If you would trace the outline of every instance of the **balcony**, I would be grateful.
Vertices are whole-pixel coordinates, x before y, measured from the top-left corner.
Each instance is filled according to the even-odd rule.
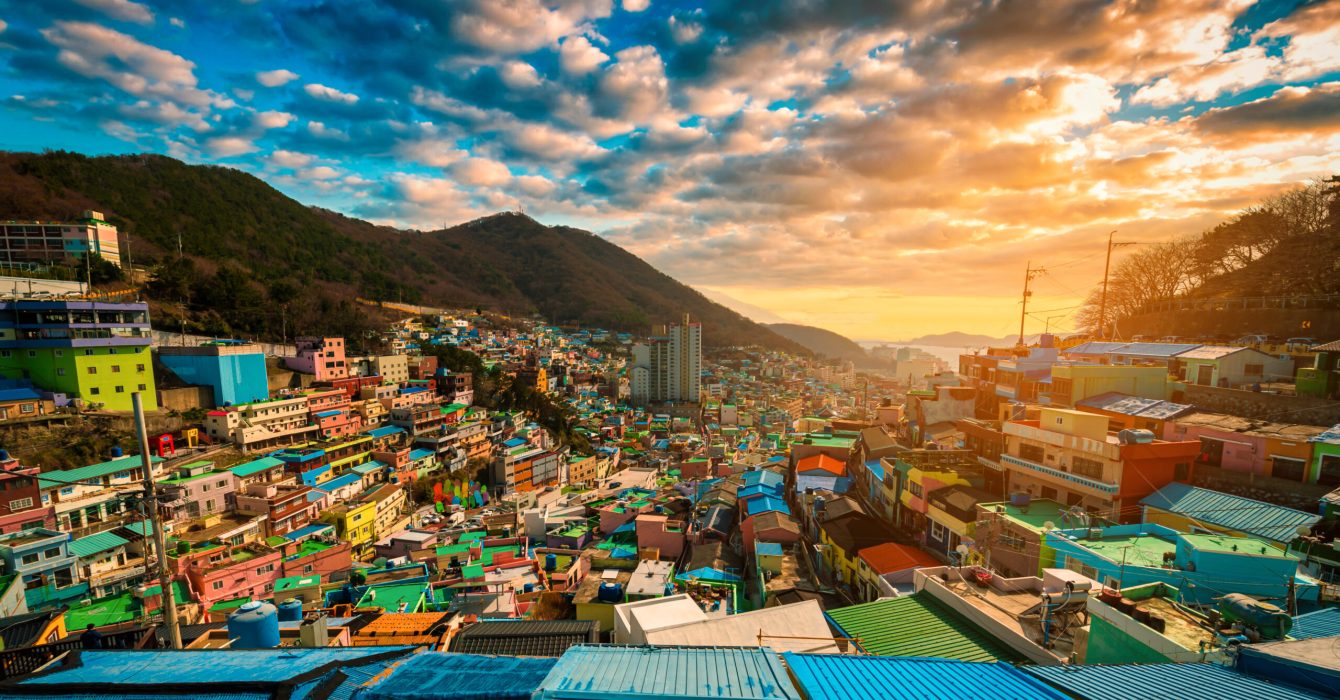
[[[1082,476],[1010,455],[1002,454],[1000,460],[1003,464],[1039,475],[1064,482],[1070,485],[1077,485],[1097,492],[1107,496],[1115,495],[1119,489],[1119,484],[1106,482],[1099,480]]]

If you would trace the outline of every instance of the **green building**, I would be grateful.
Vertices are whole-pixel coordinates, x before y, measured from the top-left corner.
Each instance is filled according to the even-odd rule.
[[[151,335],[147,305],[142,303],[22,299],[0,302],[0,376],[30,381],[39,388],[90,404],[100,404],[107,410],[130,411],[132,393],[141,391],[146,411],[157,408],[151,353]]]

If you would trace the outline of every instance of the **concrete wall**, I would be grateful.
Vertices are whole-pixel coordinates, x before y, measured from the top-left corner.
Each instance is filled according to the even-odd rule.
[[[1340,404],[1323,398],[1288,396],[1234,389],[1195,385],[1187,385],[1175,401],[1191,404],[1207,412],[1224,413],[1259,420],[1271,420],[1295,423],[1328,426],[1340,423]]]
[[[197,408],[210,409],[215,407],[213,389],[208,386],[192,386],[174,389],[158,389],[158,402],[161,410],[182,412]]]
[[[1307,512],[1316,512],[1318,500],[1333,487],[1307,484],[1196,464],[1193,472],[1192,484],[1197,486],[1293,508]]]
[[[151,330],[153,346],[196,346],[219,339],[212,337],[177,333],[159,330]],[[296,355],[296,346],[283,344],[255,342],[266,355],[282,356],[289,356]]]

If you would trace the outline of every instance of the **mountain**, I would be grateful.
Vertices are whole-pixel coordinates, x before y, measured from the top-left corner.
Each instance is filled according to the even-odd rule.
[[[805,325],[785,323],[768,324],[769,329],[803,346],[813,352],[830,358],[850,360],[858,363],[868,360],[869,356],[860,345],[842,335],[821,328]]]
[[[632,254],[591,233],[569,227],[547,226],[519,213],[502,213],[435,232],[407,231],[381,226],[296,202],[250,174],[218,166],[190,165],[159,155],[87,156],[60,151],[41,153],[0,153],[0,219],[70,219],[86,209],[98,210],[125,233],[135,265],[157,266],[148,294],[158,303],[157,317],[181,318],[188,330],[265,337],[340,330],[350,333],[376,329],[375,321],[353,317],[363,311],[349,301],[353,296],[447,307],[482,307],[518,314],[538,313],[549,322],[645,333],[655,324],[672,322],[687,314],[704,325],[704,342],[710,346],[758,345],[800,353],[804,348],[666,276]],[[186,258],[177,262],[178,244]]]
[[[1018,335],[1011,335],[1000,338],[994,338],[984,335],[959,332],[950,332],[946,333],[926,335],[903,341],[897,341],[894,345],[930,345],[944,347],[975,347],[1013,345],[1017,339]]]

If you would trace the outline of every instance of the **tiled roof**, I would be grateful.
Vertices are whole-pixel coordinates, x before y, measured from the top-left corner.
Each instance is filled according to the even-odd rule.
[[[943,659],[899,658],[837,654],[807,654],[785,653],[782,657],[808,700],[918,700],[935,697],[978,697],[996,700],[1064,700],[1068,697],[1008,664],[996,663],[976,663]]]
[[[1340,340],[1330,342],[1317,345],[1311,347],[1310,350],[1314,352],[1340,352]]]
[[[110,531],[104,531],[70,541],[68,545],[69,552],[76,557],[84,558],[121,546],[128,544],[127,540]]]
[[[449,650],[456,653],[559,657],[571,646],[586,643],[597,643],[599,639],[599,623],[593,620],[509,621],[483,621],[466,628],[452,639]]]
[[[142,460],[140,455],[129,455],[123,457],[83,467],[65,470],[59,470],[43,473],[39,478],[39,489],[47,489],[65,485],[59,482],[81,481],[97,479],[123,471],[142,467]],[[150,455],[150,459],[153,464],[161,463],[163,459],[159,457]],[[60,481],[52,481],[40,477],[49,477]]]
[[[1290,542],[1295,539],[1299,526],[1309,526],[1321,519],[1319,515],[1181,483],[1175,481],[1141,500],[1141,505],[1157,508],[1220,527],[1253,535],[1277,542]]]
[[[830,610],[826,613],[846,636],[858,638],[862,647],[869,653],[878,656],[909,656],[943,658],[967,661],[1020,661],[1024,658],[930,595],[919,593],[913,595],[879,600],[870,603]]]
[[[580,699],[585,700],[614,700],[639,695],[649,700],[665,698],[734,698],[744,700],[799,700],[799,696],[776,654],[769,649],[730,647],[634,647],[583,645],[570,648],[540,685],[533,697],[537,700]]]
[[[935,558],[916,547],[889,542],[859,550],[858,555],[878,575],[903,571],[913,568],[936,566],[941,565]]]
[[[1319,696],[1267,682],[1216,664],[1148,664],[1144,665],[1079,666],[1030,666],[1022,669],[1053,686],[1087,700],[1146,700],[1160,698],[1183,700],[1221,700],[1225,698],[1248,698],[1252,700],[1314,700]]]

